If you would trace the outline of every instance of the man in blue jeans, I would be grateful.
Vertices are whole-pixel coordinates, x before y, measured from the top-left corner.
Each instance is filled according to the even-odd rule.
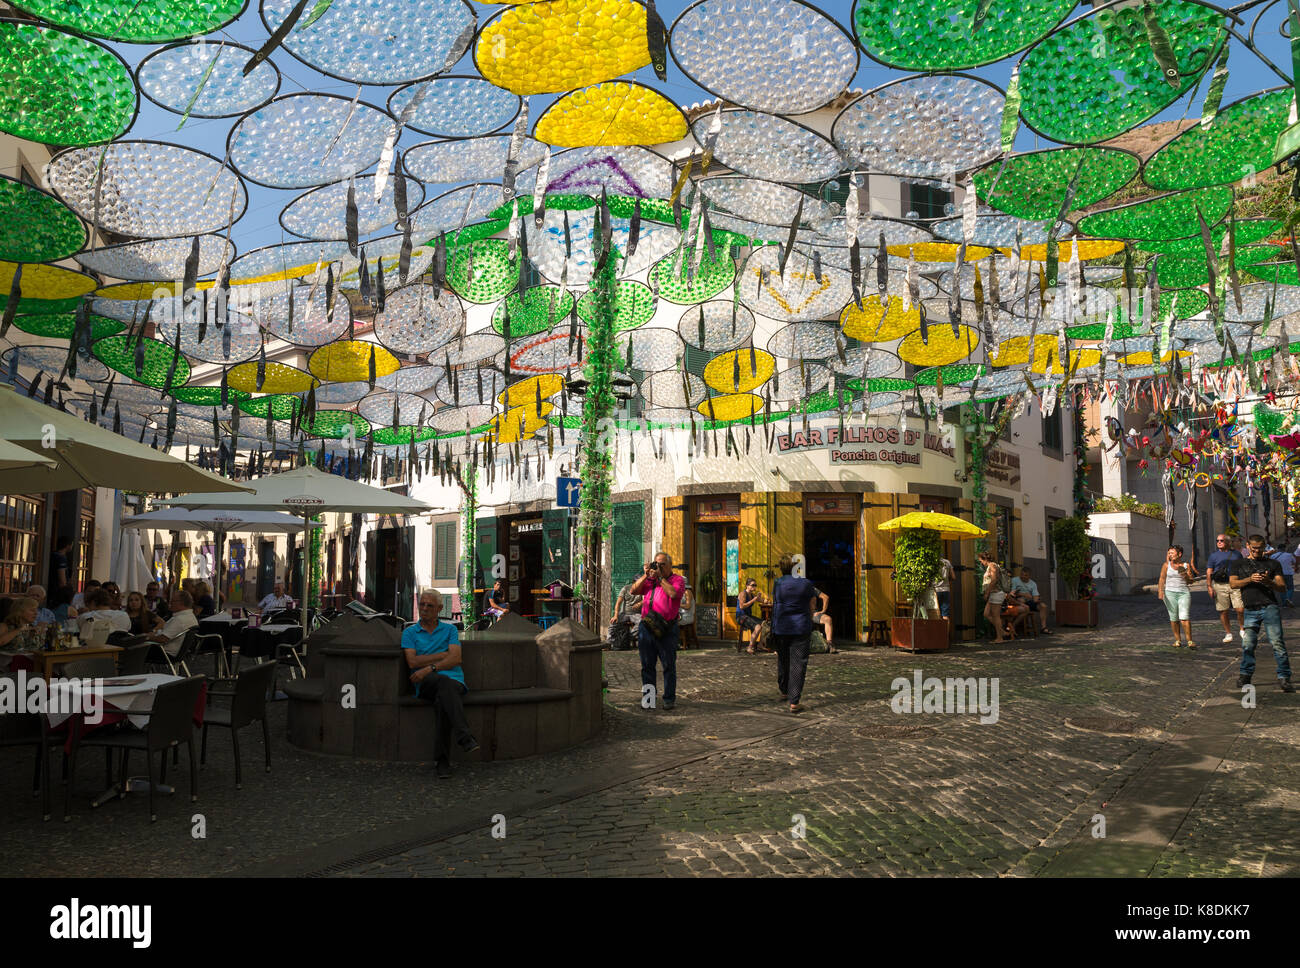
[[[1278,594],[1286,589],[1281,564],[1265,556],[1265,539],[1259,535],[1252,535],[1248,542],[1249,557],[1232,563],[1230,579],[1231,588],[1240,590],[1245,607],[1242,629],[1242,658],[1239,671],[1238,688],[1251,682],[1255,667],[1255,646],[1260,627],[1264,629],[1272,646],[1277,667],[1277,674],[1282,692],[1295,692],[1292,684],[1288,653],[1285,646],[1278,602]]]
[[[480,747],[468,727],[463,707],[463,697],[467,691],[461,661],[461,648],[455,626],[439,619],[444,604],[441,592],[429,589],[419,595],[419,622],[403,630],[401,643],[417,696],[435,707],[434,767],[439,778],[450,778],[452,772],[450,762],[450,742],[454,733],[461,751],[471,753]]]
[[[805,683],[812,631],[811,602],[819,593],[812,582],[805,578],[793,577],[794,558],[788,553],[779,558],[780,577],[773,587],[772,641],[778,657],[778,687],[783,700],[789,703],[789,713],[796,714],[802,710],[801,697]]]
[[[663,709],[670,710],[674,709],[676,680],[675,659],[679,641],[678,617],[686,583],[683,577],[673,573],[671,557],[661,550],[652,562],[646,564],[643,576],[632,586],[631,594],[643,596],[641,608],[642,619],[638,627],[638,642],[641,661],[643,689],[643,708],[654,708],[644,702],[645,686],[655,687],[657,678],[656,662],[663,666]],[[657,637],[651,628],[653,613],[660,621],[653,624],[662,624],[663,634]]]

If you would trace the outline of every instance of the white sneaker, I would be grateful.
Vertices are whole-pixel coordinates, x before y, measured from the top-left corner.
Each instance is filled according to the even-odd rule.
[[[1232,643],[1234,640],[1233,633],[1229,632],[1225,634],[1222,640],[1223,643]]]

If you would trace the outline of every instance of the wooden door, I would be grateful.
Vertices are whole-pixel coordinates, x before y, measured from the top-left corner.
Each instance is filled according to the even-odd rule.
[[[893,619],[895,605],[891,575],[893,567],[893,540],[891,535],[878,529],[879,525],[895,516],[896,502],[894,494],[863,494],[861,518],[862,547],[860,600],[865,602],[865,621],[869,627],[869,622]]]

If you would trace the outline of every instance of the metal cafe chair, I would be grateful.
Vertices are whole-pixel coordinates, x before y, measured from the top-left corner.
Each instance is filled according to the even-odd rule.
[[[152,710],[132,711],[132,715],[149,714],[149,724],[142,730],[127,729],[106,733],[95,732],[83,739],[78,735],[74,737],[70,760],[70,779],[65,792],[65,821],[71,819],[71,793],[79,748],[83,746],[98,746],[121,751],[120,774],[122,781],[120,797],[126,797],[128,757],[131,750],[140,750],[146,753],[149,783],[149,808],[151,821],[156,821],[155,788],[166,779],[166,752],[185,743],[189,756],[191,801],[197,801],[198,765],[194,755],[194,711],[205,686],[203,677],[192,677],[159,686],[155,693]],[[155,765],[154,754],[159,754],[159,764]]]
[[[265,751],[265,767],[268,774],[271,769],[271,740],[266,711],[268,695],[277,665],[273,660],[244,668],[237,676],[233,690],[213,690],[209,695],[232,698],[230,705],[211,705],[206,712],[203,725],[200,758],[201,765],[206,762],[207,735],[210,726],[230,728],[234,752],[236,789],[242,789],[241,755],[238,734],[240,729],[255,722],[261,721]]]

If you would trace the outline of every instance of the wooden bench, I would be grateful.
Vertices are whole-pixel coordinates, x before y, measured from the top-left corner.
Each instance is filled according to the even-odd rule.
[[[1003,619],[1007,627],[1011,638],[1015,639],[1026,633],[1029,637],[1036,638],[1038,634],[1038,626],[1036,613],[1031,610],[1015,617],[1014,619],[1008,619],[1004,612]]]

